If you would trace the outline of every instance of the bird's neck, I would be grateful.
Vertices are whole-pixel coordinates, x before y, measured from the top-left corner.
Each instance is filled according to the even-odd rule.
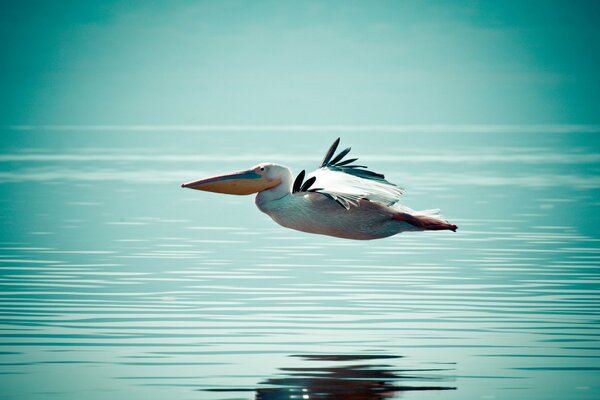
[[[291,188],[292,184],[291,181],[292,177],[291,172],[287,169],[287,173],[282,175],[280,178],[280,183],[276,186],[267,190],[262,191],[258,193],[256,197],[255,202],[259,209],[267,207],[268,203],[281,199],[287,195],[291,194]]]

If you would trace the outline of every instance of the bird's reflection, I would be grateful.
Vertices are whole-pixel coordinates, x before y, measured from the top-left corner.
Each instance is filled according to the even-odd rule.
[[[457,388],[442,383],[452,379],[447,374],[448,368],[430,368],[404,369],[391,365],[391,360],[401,357],[385,355],[302,355],[296,356],[308,361],[313,361],[318,363],[304,367],[281,368],[281,376],[272,377],[260,383],[259,387],[255,389],[255,400],[309,399],[330,400],[367,400],[390,399],[405,391],[446,390],[452,390]]]

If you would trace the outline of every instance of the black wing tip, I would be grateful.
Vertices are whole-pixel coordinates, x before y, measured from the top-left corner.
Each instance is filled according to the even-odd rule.
[[[313,176],[305,181],[303,185],[301,187],[299,191],[301,192],[305,192],[313,185],[316,180],[316,177]]]
[[[305,174],[305,170],[302,170],[297,176],[294,182],[293,186],[292,193],[296,193],[296,192],[300,191],[304,178]]]
[[[351,151],[351,147],[348,147],[339,153],[334,159],[329,162],[330,165],[338,165],[347,154]]]
[[[328,150],[320,166],[320,167],[324,167],[328,165],[335,152],[336,151],[341,139],[339,136],[333,143]]]
[[[340,142],[339,136],[330,147],[325,156],[321,165],[321,168],[328,168],[339,171],[365,179],[374,180],[393,185],[393,184],[385,180],[385,175],[366,169],[369,167],[363,165],[352,164],[359,159],[355,158],[344,160],[344,158],[351,150],[351,146],[343,150],[334,157],[335,153]]]
[[[292,193],[314,191],[321,190],[319,189],[309,190],[316,181],[316,176],[311,177],[304,182],[305,173],[306,175],[305,170],[302,170],[297,176],[293,184]]]

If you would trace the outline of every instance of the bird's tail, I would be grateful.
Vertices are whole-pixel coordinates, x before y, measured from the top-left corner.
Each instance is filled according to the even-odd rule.
[[[439,209],[428,209],[430,210],[416,211],[411,213],[405,212],[399,212],[394,215],[393,219],[409,223],[418,228],[425,230],[451,230],[455,232],[457,229],[457,225],[451,224],[441,216]]]

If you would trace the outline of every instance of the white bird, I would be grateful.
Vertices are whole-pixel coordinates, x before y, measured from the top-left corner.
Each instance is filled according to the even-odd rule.
[[[383,175],[369,170],[364,166],[354,164],[358,158],[344,159],[351,150],[348,148],[335,155],[340,139],[338,138],[327,152],[319,168],[305,176],[305,170],[301,171],[293,182],[291,170],[284,166],[272,163],[262,163],[246,170],[213,177],[182,184],[182,187],[205,191],[239,195],[258,193],[255,200],[257,207],[282,226],[300,231],[350,239],[367,240],[388,237],[404,231],[447,230],[456,231],[457,226],[449,223],[441,217],[438,210],[415,211],[397,203],[404,190],[387,181]]]

